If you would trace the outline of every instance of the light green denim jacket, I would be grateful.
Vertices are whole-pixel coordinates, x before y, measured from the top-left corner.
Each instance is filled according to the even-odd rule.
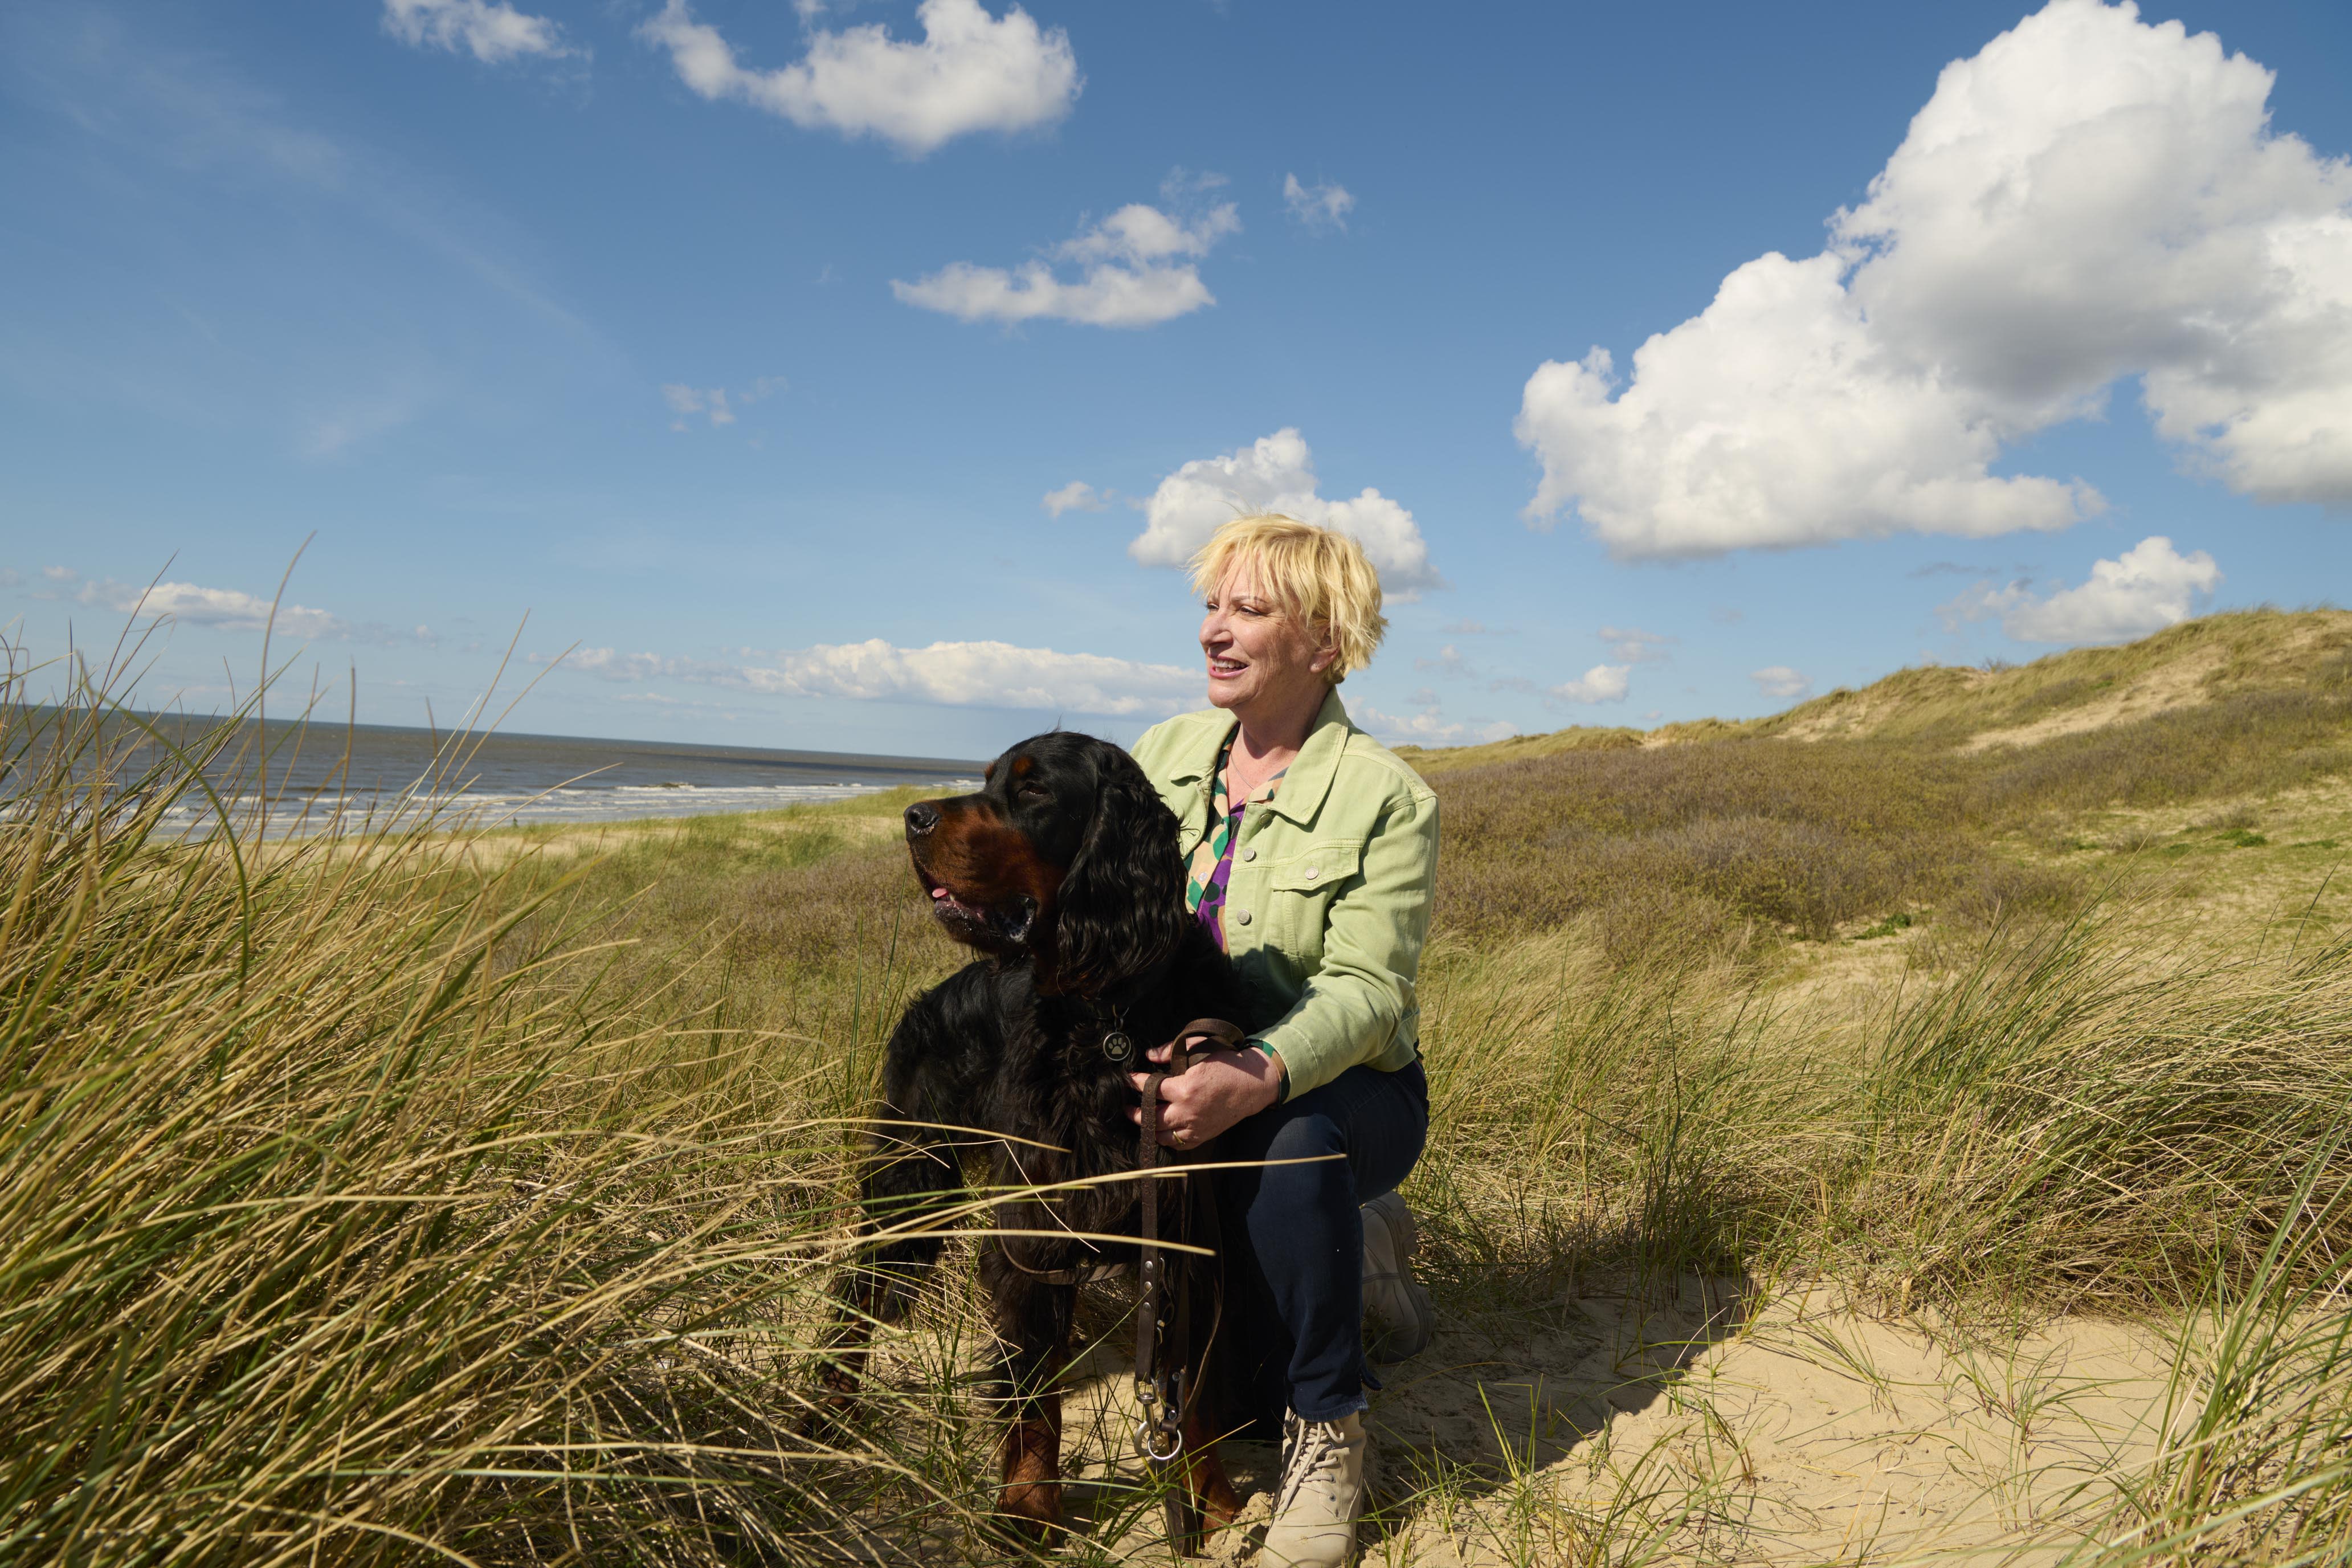
[[[1279,1056],[1291,1096],[1315,1089],[1359,1063],[1397,1071],[1415,1060],[1418,1046],[1417,971],[1429,924],[1438,845],[1438,805],[1433,791],[1408,765],[1352,724],[1334,689],[1271,800],[1247,807],[1236,843],[1223,919],[1226,945],[1259,1017],[1275,1020],[1254,1034]],[[1214,709],[1171,719],[1143,734],[1131,752],[1181,823],[1180,849],[1188,858],[1207,831],[1213,769],[1236,720]]]

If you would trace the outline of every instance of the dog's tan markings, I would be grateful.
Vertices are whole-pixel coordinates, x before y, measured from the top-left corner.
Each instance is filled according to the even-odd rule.
[[[1061,1493],[1058,1461],[1062,1433],[1062,1408],[1059,1395],[1050,1395],[1037,1401],[1038,1415],[1007,1428],[1002,1450],[1002,1486],[997,1508],[1000,1513],[1023,1523],[1039,1540],[1052,1540],[1060,1530]]]

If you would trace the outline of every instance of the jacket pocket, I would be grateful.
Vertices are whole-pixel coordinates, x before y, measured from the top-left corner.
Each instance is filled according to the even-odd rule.
[[[1268,871],[1266,901],[1272,920],[1267,937],[1297,963],[1307,977],[1319,971],[1326,948],[1327,926],[1330,908],[1343,889],[1357,882],[1361,866],[1363,840],[1315,840],[1276,863]]]
[[[1272,867],[1269,885],[1276,892],[1316,894],[1339,887],[1360,873],[1363,848],[1362,839],[1332,839],[1314,841]]]

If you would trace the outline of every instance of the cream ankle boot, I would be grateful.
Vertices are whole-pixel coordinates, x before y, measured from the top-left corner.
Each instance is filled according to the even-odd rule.
[[[1429,1292],[1412,1277],[1412,1259],[1418,1244],[1417,1226],[1410,1209],[1399,1194],[1391,1192],[1360,1207],[1364,1239],[1362,1280],[1366,1352],[1371,1362],[1383,1364],[1409,1358],[1427,1347],[1435,1327],[1435,1311]]]
[[[1365,1499],[1365,1465],[1368,1441],[1361,1412],[1351,1413],[1333,1422],[1308,1422],[1293,1412],[1286,1414],[1283,1476],[1258,1563],[1268,1568],[1342,1568],[1353,1555],[1356,1523]]]

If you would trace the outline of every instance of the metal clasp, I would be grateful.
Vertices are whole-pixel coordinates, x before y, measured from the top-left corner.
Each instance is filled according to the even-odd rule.
[[[1138,1379],[1137,1396],[1144,1413],[1135,1426],[1135,1438],[1139,1451],[1151,1463],[1166,1465],[1182,1455],[1185,1444],[1182,1432],[1181,1394],[1152,1382]],[[1163,1433],[1171,1444],[1165,1452],[1160,1452],[1156,1440]]]
[[[1149,1420],[1138,1422],[1136,1435],[1139,1448],[1148,1460],[1156,1464],[1167,1464],[1180,1458],[1185,1447],[1181,1430],[1171,1431],[1171,1446],[1163,1454],[1154,1446],[1154,1435],[1159,1429]]]

